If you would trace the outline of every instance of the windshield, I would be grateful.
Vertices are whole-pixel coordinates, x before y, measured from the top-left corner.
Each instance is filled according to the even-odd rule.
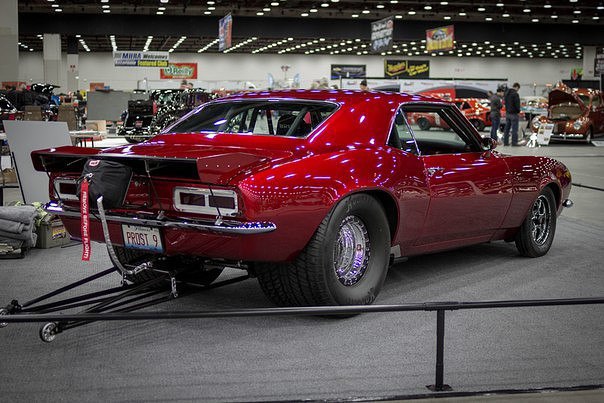
[[[337,106],[331,103],[318,101],[247,100],[243,101],[228,101],[209,103],[171,128],[170,132],[186,133],[205,132],[238,133],[285,136],[290,137],[305,137],[336,110]]]

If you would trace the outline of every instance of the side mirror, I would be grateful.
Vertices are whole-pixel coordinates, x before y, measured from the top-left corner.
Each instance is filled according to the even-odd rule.
[[[482,138],[482,144],[486,151],[487,150],[492,150],[496,148],[497,146],[497,141],[489,137],[485,137],[487,138]]]

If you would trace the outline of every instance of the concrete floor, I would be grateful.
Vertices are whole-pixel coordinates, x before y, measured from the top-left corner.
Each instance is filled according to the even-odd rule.
[[[342,320],[312,317],[241,318],[94,324],[63,333],[50,345],[37,340],[38,324],[12,325],[0,331],[0,387],[3,401],[59,400],[64,401],[164,401],[169,400],[248,401],[360,398],[425,395],[425,385],[434,383],[435,313],[410,313],[366,314]],[[514,245],[501,242],[480,245],[449,252],[412,258],[391,268],[377,303],[388,304],[435,301],[471,301],[604,296],[603,246],[604,230],[604,192],[576,187],[570,193],[576,207],[565,210],[558,223],[555,242],[549,254],[539,259],[519,258]],[[593,305],[447,312],[446,321],[445,352],[445,381],[456,391],[471,391],[604,385],[604,305]],[[23,260],[0,261],[0,306],[16,297],[25,300],[110,266],[102,245],[94,245],[92,262],[85,264],[79,261],[80,247],[33,251]],[[157,311],[220,310],[270,306],[254,279],[189,296],[152,308]],[[500,147],[502,152],[553,155],[570,166],[575,183],[604,188],[602,171],[604,147],[555,145],[538,149]],[[545,396],[500,397],[500,401],[602,401],[601,391]],[[118,285],[118,279],[110,276],[85,289],[89,290]]]

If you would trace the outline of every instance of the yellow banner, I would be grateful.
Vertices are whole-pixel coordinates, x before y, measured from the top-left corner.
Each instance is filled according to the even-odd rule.
[[[454,49],[454,25],[442,27],[426,30],[426,47],[427,51],[431,51],[450,50]]]

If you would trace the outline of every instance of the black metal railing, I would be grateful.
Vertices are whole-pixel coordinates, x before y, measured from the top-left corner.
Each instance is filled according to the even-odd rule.
[[[443,391],[450,390],[449,386],[444,383],[444,354],[445,312],[456,310],[490,309],[509,308],[604,304],[604,297],[584,298],[517,300],[470,302],[431,302],[396,305],[329,306],[309,307],[263,308],[210,311],[139,312],[118,312],[63,314],[16,314],[1,317],[2,322],[10,323],[23,322],[107,321],[154,320],[194,319],[207,318],[246,317],[271,316],[302,315],[345,315],[365,313],[388,312],[437,311],[436,334],[436,350],[435,383],[427,387],[433,391]]]

